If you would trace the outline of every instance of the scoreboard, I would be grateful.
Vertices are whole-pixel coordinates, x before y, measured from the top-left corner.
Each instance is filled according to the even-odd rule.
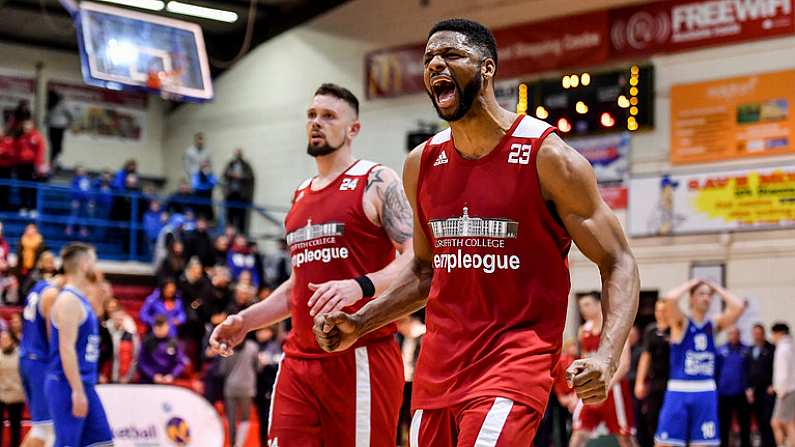
[[[519,84],[518,90],[517,113],[525,113],[543,120],[557,127],[563,135],[586,135],[622,131],[635,131],[653,128],[654,106],[654,74],[652,66],[631,65],[623,69],[593,73],[585,71],[577,73],[568,73],[553,79],[544,79]]]

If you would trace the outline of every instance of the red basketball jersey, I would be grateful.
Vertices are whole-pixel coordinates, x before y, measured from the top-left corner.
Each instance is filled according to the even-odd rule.
[[[294,286],[290,300],[292,322],[293,328],[284,346],[285,354],[297,357],[312,358],[334,355],[325,352],[318,345],[312,331],[313,319],[309,314],[308,300],[314,294],[308,287],[309,283],[318,284],[333,280],[349,279],[382,269],[395,258],[396,251],[385,230],[370,221],[363,210],[363,198],[369,174],[378,164],[369,161],[359,160],[326,187],[315,191],[311,189],[312,178],[305,181],[295,192],[292,206],[285,220],[286,239],[290,249]],[[362,346],[374,340],[381,340],[392,336],[396,329],[393,323],[362,338],[354,347]],[[353,305],[343,310],[352,313],[362,307],[369,299],[363,299]]]
[[[580,334],[580,351],[582,357],[587,357],[597,352],[599,345],[601,332],[595,331],[593,321],[586,321],[582,327],[582,330]]]
[[[417,193],[418,217],[432,247],[434,274],[426,309],[427,329],[415,375],[413,408],[432,409],[452,405],[480,396],[502,396],[526,404],[543,413],[553,381],[552,372],[560,353],[570,284],[567,257],[571,242],[569,235],[548,209],[540,189],[536,158],[541,142],[556,129],[541,121],[526,116],[518,118],[492,152],[477,160],[464,159],[456,150],[450,128],[428,140],[422,154]]]

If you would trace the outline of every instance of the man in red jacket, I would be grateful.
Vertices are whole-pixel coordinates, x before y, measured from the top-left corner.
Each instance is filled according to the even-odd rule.
[[[0,181],[6,181],[12,178],[13,169],[16,162],[16,152],[15,141],[12,135],[6,133],[2,126],[0,126]],[[9,208],[8,200],[10,189],[7,185],[0,185],[0,211],[7,211]]]
[[[24,120],[22,126],[23,132],[17,140],[17,161],[16,170],[18,180],[25,181],[34,181],[39,173],[44,173],[46,168],[45,163],[46,144],[44,138],[39,131],[35,128],[34,123],[31,119]],[[30,211],[31,217],[35,217],[36,209],[36,188],[20,188],[21,202],[20,213],[25,215]]]

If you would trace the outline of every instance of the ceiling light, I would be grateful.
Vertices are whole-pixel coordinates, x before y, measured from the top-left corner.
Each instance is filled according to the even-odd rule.
[[[628,108],[630,105],[630,103],[628,99],[623,95],[620,95],[617,101],[619,107],[624,108]]]
[[[232,11],[229,11],[206,7],[175,1],[169,1],[166,6],[166,10],[173,13],[193,16],[207,19],[220,21],[230,23],[235,23],[238,19],[238,14]]]
[[[603,112],[600,119],[602,125],[606,127],[611,127],[615,125],[615,119],[607,112]]]
[[[578,113],[583,114],[587,113],[588,111],[588,106],[582,101],[578,101],[575,108]]]
[[[589,85],[591,80],[591,75],[587,72],[582,74],[580,79],[581,83],[583,86],[587,86]]]
[[[630,95],[633,96],[637,96],[638,94],[638,88],[636,87],[631,87],[630,90]]]
[[[579,84],[579,79],[578,75],[574,74],[570,76],[570,83],[572,88],[576,88]]]
[[[567,89],[571,87],[571,80],[569,76],[564,76],[562,79],[562,85],[564,89]]]
[[[160,11],[164,9],[164,2],[160,0],[102,0],[103,2],[116,4],[133,7],[150,10],[156,11]]]

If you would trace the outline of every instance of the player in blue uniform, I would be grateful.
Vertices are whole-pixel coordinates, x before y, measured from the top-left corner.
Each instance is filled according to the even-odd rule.
[[[32,426],[23,443],[22,447],[42,447],[52,443],[53,434],[52,423],[46,398],[44,392],[44,386],[49,355],[48,317],[53,304],[63,284],[63,277],[58,276],[50,280],[42,280],[36,283],[25,298],[25,305],[23,313],[22,330],[20,349],[20,372],[26,396]]]
[[[90,447],[112,445],[113,436],[102,404],[95,390],[100,338],[97,317],[84,291],[97,292],[95,264],[96,254],[91,246],[80,243],[72,243],[63,248],[61,255],[66,283],[56,301],[52,312],[50,346],[51,353],[45,388],[55,431],[55,447]]]
[[[716,446],[720,444],[717,407],[718,401],[715,379],[716,350],[714,340],[716,333],[734,324],[743,312],[744,305],[741,300],[723,288],[711,282],[694,279],[664,294],[666,318],[671,329],[670,369],[669,379],[655,439],[656,446]],[[725,305],[724,311],[711,321],[706,318],[712,297],[716,292]],[[679,299],[689,291],[690,316],[683,315],[679,307]]]

